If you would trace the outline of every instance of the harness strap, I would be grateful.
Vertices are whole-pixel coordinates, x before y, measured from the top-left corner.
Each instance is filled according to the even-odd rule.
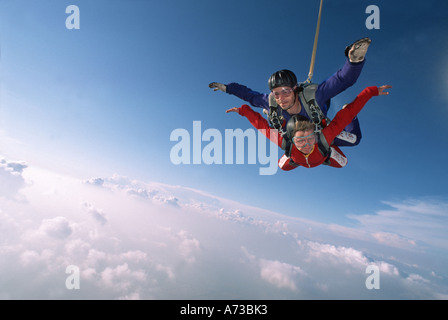
[[[316,84],[309,84],[307,85],[301,84],[302,89],[299,94],[299,99],[301,104],[304,108],[311,121],[315,124],[315,132],[320,132],[325,125],[327,118],[319,107],[315,98],[315,93],[317,89],[318,85]]]
[[[326,159],[323,164],[328,165],[330,162],[331,150],[330,146],[327,141],[324,135],[320,132],[318,134],[317,132],[318,142],[318,148],[320,152]]]
[[[287,136],[285,131],[283,129],[282,123],[284,119],[285,118],[281,115],[281,111],[279,111],[279,109],[278,105],[275,100],[275,97],[271,94],[269,97],[269,110],[268,119],[271,126],[275,129],[277,129],[284,139],[285,140]]]
[[[296,163],[295,163],[291,157],[291,154],[293,145],[290,139],[283,139],[282,148],[284,151],[285,149],[285,155],[288,159],[289,157],[289,164],[295,167],[300,166]]]

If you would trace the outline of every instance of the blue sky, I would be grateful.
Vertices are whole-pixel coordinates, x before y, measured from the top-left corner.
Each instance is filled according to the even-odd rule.
[[[26,1],[1,1],[1,68],[2,76],[1,125],[3,134],[19,141],[35,160],[82,177],[117,173],[140,179],[192,187],[249,204],[279,211],[292,216],[309,212],[308,216],[324,221],[342,222],[349,213],[367,213],[382,207],[382,201],[430,198],[446,201],[444,178],[447,174],[444,126],[448,117],[445,73],[448,66],[446,33],[448,26],[444,16],[446,4],[431,2],[375,2],[380,10],[380,30],[368,30],[365,25],[367,1],[325,1],[313,80],[319,83],[344,64],[343,51],[346,45],[368,35],[373,41],[368,53],[366,65],[357,83],[333,100],[330,116],[367,86],[389,84],[393,86],[390,97],[374,97],[359,115],[364,137],[358,148],[344,148],[350,164],[342,170],[324,167],[309,170],[302,168],[269,176],[259,176],[259,165],[173,165],[168,155],[175,142],[168,140],[172,131],[180,127],[192,132],[193,121],[201,120],[203,130],[213,128],[220,130],[251,127],[245,118],[223,112],[243,102],[222,92],[213,92],[207,86],[209,82],[239,82],[259,91],[267,92],[267,79],[272,72],[287,67],[304,80],[308,73],[319,1],[230,1],[225,4],[207,1],[104,1],[79,1],[81,29],[68,31],[65,26],[67,1],[42,1],[32,4]]]
[[[170,141],[171,132],[180,128],[193,134],[193,121],[201,121],[202,131],[215,128],[224,135],[225,129],[252,128],[247,119],[224,111],[244,103],[237,98],[208,88],[209,82],[238,82],[260,92],[268,92],[267,80],[273,72],[287,67],[305,81],[310,63],[319,1],[176,1],[110,0],[106,1],[0,0],[0,191],[0,227],[4,226],[2,254],[10,253],[19,237],[23,248],[10,261],[52,260],[48,250],[81,257],[86,247],[100,251],[107,242],[112,263],[101,274],[122,270],[113,262],[127,263],[128,254],[113,247],[116,234],[128,234],[126,247],[137,262],[157,260],[159,264],[152,263],[150,272],[167,272],[167,279],[157,278],[159,286],[172,291],[139,293],[141,297],[167,298],[178,289],[171,279],[182,279],[192,284],[195,272],[175,269],[180,260],[216,282],[216,293],[221,288],[210,272],[216,261],[211,252],[224,250],[230,261],[244,261],[247,269],[220,270],[234,280],[251,274],[252,269],[259,268],[262,280],[281,289],[291,289],[292,295],[278,291],[274,297],[315,298],[324,286],[318,280],[312,285],[302,278],[307,273],[317,280],[322,275],[313,270],[314,262],[324,271],[337,257],[340,274],[345,278],[346,261],[355,261],[352,267],[378,260],[400,289],[385,290],[385,298],[400,298],[407,287],[409,281],[423,285],[422,297],[435,297],[430,289],[446,298],[447,202],[446,179],[448,100],[448,23],[446,17],[448,4],[440,1],[325,0],[313,79],[320,83],[344,65],[344,46],[367,35],[372,41],[359,82],[333,99],[330,117],[367,86],[391,84],[390,96],[373,97],[359,115],[363,137],[360,146],[342,149],[350,161],[345,169],[322,167],[259,175],[260,164],[173,165],[169,154],[176,142]],[[380,30],[366,29],[366,6],[373,4],[380,8]],[[66,29],[67,6],[74,4],[80,8],[80,30]],[[148,209],[129,194],[146,195],[160,225],[154,226],[150,218],[138,223]],[[79,187],[78,181],[102,176],[106,192]],[[238,297],[246,298],[263,291],[265,283],[257,283]],[[153,234],[153,242],[138,241],[133,232],[144,238],[147,225]],[[159,256],[139,260],[140,253],[161,250]],[[339,289],[329,286],[323,297],[338,297]],[[227,234],[235,234],[231,242],[236,251],[222,245]],[[170,257],[157,246],[159,242],[175,249]],[[284,284],[264,270],[287,275]],[[68,244],[48,241],[56,232]],[[275,212],[290,217],[284,224],[277,222]],[[20,293],[0,292],[0,298],[20,297]],[[311,288],[311,294],[303,296],[298,284]],[[285,249],[297,241],[296,256]],[[165,204],[169,206],[164,217],[158,210]],[[219,230],[217,238],[210,237],[210,230]],[[15,270],[12,266],[0,265],[0,270]],[[95,218],[87,222],[82,219],[87,214]],[[108,221],[104,230],[96,223]],[[258,234],[254,228],[267,227]]]

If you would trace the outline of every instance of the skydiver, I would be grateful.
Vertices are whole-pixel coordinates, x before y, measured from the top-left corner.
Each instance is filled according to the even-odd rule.
[[[345,54],[347,58],[343,67],[330,77],[317,86],[314,93],[317,104],[325,118],[330,106],[330,99],[353,85],[357,80],[365,63],[365,57],[368,48],[371,42],[370,38],[364,38],[346,47]],[[303,88],[298,84],[297,79],[294,73],[288,70],[282,70],[274,73],[269,80],[269,87],[277,105],[282,109],[281,115],[284,117],[283,126],[284,127],[292,114],[300,114],[310,119],[310,117],[303,106],[304,102],[299,100],[299,95]],[[208,85],[216,91],[219,90],[236,96],[254,106],[270,111],[269,95],[257,92],[250,89],[243,85],[236,83],[225,84],[213,82]],[[361,133],[358,119],[356,118],[348,126],[340,136],[336,138],[334,144],[338,146],[354,146],[360,143],[361,137]]]
[[[316,134],[314,124],[307,118],[299,114],[292,116],[287,125],[287,134],[289,139],[293,142],[289,151],[289,156],[286,154],[281,157],[279,161],[279,167],[283,170],[288,171],[300,166],[310,168],[325,164],[333,167],[340,168],[345,167],[347,163],[347,159],[338,147],[333,144],[335,138],[357,115],[362,109],[371,97],[381,95],[388,95],[387,89],[392,88],[389,84],[378,87],[367,87],[357,96],[353,102],[344,106],[335,116],[328,126],[325,127],[320,134]],[[225,112],[237,112],[241,115],[247,117],[253,126],[262,132],[272,141],[281,147],[284,138],[277,131],[277,136],[272,140],[271,131],[268,121],[246,104],[241,107],[229,109]],[[329,147],[326,153],[322,152],[320,146],[322,142],[326,143]]]

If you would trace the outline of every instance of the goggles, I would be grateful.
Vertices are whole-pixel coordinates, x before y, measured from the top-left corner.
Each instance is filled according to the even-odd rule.
[[[281,90],[279,91],[273,91],[275,98],[279,98],[281,96],[286,97],[290,95],[293,91],[293,88],[281,88]]]
[[[306,136],[302,136],[298,137],[297,136],[293,137],[293,141],[297,148],[303,147],[307,144],[312,145],[314,145],[317,140],[316,134],[314,133],[311,134]]]

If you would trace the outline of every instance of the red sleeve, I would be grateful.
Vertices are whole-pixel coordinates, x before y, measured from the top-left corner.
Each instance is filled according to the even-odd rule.
[[[354,100],[343,109],[339,111],[329,125],[322,130],[323,133],[329,144],[333,141],[337,135],[341,133],[344,129],[357,115],[362,109],[371,97],[379,95],[378,88],[375,86],[365,88]]]
[[[289,171],[294,169],[298,167],[299,165],[293,162],[289,156],[288,158],[285,154],[279,159],[278,164],[281,169],[285,171]]]
[[[254,111],[249,105],[243,105],[238,109],[238,113],[243,116],[246,117],[255,128],[260,131],[269,139],[280,147],[282,146],[282,137],[276,129],[272,129],[269,125],[268,121],[262,117],[260,113]],[[274,138],[277,137],[277,139]]]

